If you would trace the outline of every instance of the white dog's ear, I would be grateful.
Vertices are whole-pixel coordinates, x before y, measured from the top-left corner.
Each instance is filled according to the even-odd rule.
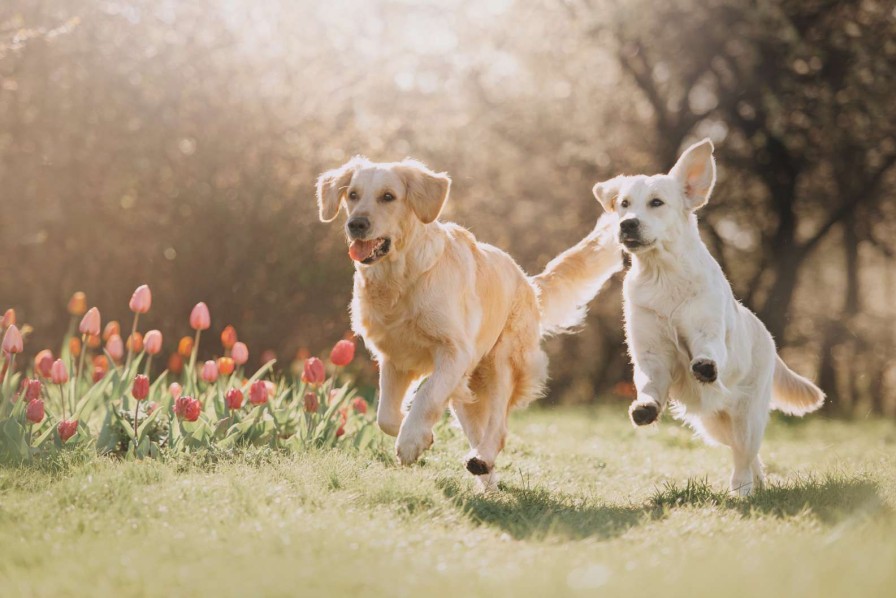
[[[707,203],[716,179],[716,169],[713,154],[714,147],[710,138],[706,138],[701,141],[689,147],[682,155],[670,171],[670,175],[678,180],[682,185],[688,208],[693,211],[698,209]]]
[[[420,162],[412,159],[406,159],[396,165],[395,170],[404,181],[407,189],[407,199],[416,216],[424,223],[430,223],[437,219],[449,195],[451,180],[447,174],[434,172]]]
[[[612,179],[595,184],[592,190],[595,197],[607,212],[614,212],[616,203],[624,177],[618,176]]]
[[[318,177],[316,188],[317,201],[319,209],[319,217],[322,222],[331,222],[338,214],[342,200],[346,194],[346,190],[355,171],[364,165],[366,159],[361,156],[355,156],[339,168],[327,171]]]

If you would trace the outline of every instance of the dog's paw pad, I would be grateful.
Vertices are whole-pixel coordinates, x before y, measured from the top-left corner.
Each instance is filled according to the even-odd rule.
[[[659,412],[658,406],[653,403],[637,403],[632,405],[630,412],[631,419],[634,424],[638,426],[643,426],[653,423],[658,418]]]
[[[715,382],[718,376],[717,368],[714,361],[707,359],[698,359],[691,363],[691,369],[696,379],[701,382],[706,383],[710,383]]]
[[[484,475],[489,473],[490,469],[486,463],[482,460],[476,457],[473,457],[468,460],[466,464],[466,468],[471,474],[476,475]]]

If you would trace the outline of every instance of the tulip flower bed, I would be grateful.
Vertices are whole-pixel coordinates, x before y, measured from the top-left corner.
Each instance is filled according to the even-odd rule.
[[[139,331],[140,316],[150,311],[152,296],[148,285],[137,288],[128,304],[134,316],[128,340],[123,340],[118,322],[110,322],[103,327],[99,308],[88,308],[83,293],[75,293],[68,306],[73,323],[56,356],[50,348],[38,351],[32,363],[22,363],[26,335],[18,329],[15,311],[7,310],[0,324],[2,363],[0,367],[0,457],[7,462],[32,462],[64,451],[94,448],[98,453],[138,459],[201,451],[223,451],[255,445],[293,452],[340,446],[363,447],[376,435],[365,400],[358,396],[344,370],[354,359],[355,344],[349,340],[338,341],[329,355],[330,369],[317,356],[305,359],[300,376],[273,376],[273,358],[253,372],[245,371],[250,352],[231,325],[222,329],[219,358],[197,363],[200,345],[212,322],[207,305],[198,302],[188,320],[194,334],[181,338],[164,371],[153,377],[153,362],[163,351],[163,335],[159,330]]]

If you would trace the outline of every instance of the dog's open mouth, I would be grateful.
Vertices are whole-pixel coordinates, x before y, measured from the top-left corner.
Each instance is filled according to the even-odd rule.
[[[621,243],[630,251],[636,252],[637,251],[648,248],[654,243],[650,242],[647,242],[642,239],[628,236],[622,236],[620,239]]]
[[[353,240],[349,247],[349,255],[353,260],[366,265],[372,264],[377,261],[388,253],[391,245],[391,241],[388,237],[369,240]]]

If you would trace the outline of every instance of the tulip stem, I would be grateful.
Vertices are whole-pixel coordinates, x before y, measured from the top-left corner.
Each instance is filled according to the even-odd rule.
[[[60,385],[59,388],[60,395],[60,399],[62,414],[62,419],[64,420],[66,419],[65,412],[65,393],[62,385]]]
[[[145,365],[145,369],[144,374],[149,378],[152,359],[153,356],[150,354],[148,354],[147,359],[147,361]]]
[[[201,330],[197,328],[195,336],[188,369],[188,373],[190,388],[192,392],[191,394],[195,396],[198,386],[195,380],[195,365],[197,357],[200,338]]]
[[[131,336],[129,337],[130,343],[125,343],[128,344],[127,350],[128,349],[127,357],[125,367],[125,375],[127,375],[128,369],[131,363],[133,354],[133,346],[135,341],[135,337],[138,325],[139,313],[135,313],[132,327]]]
[[[75,399],[77,382],[79,377],[83,371],[83,366],[86,352],[87,342],[87,335],[82,333],[82,344],[79,360],[79,365],[77,371],[73,372],[70,393],[71,396],[72,412],[74,414],[76,403]]]
[[[139,437],[138,432],[138,427],[139,405],[140,401],[135,398],[134,421],[134,453],[135,459],[138,458],[138,452],[137,454]]]

